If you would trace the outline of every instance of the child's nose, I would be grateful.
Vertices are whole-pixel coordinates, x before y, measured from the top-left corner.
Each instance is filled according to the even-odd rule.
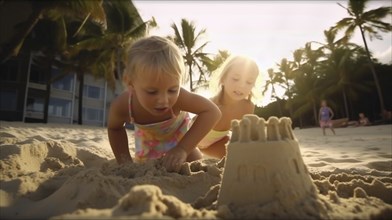
[[[247,83],[245,82],[241,82],[240,85],[241,88],[246,88],[247,87]]]
[[[166,93],[164,93],[160,95],[158,99],[158,103],[160,104],[164,104],[168,103],[169,97]]]

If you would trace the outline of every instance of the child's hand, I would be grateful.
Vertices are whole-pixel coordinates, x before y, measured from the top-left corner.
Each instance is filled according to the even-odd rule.
[[[168,151],[163,158],[163,165],[166,169],[167,171],[172,172],[179,172],[180,169],[183,163],[186,161],[187,155],[186,151],[182,148],[177,146]]]

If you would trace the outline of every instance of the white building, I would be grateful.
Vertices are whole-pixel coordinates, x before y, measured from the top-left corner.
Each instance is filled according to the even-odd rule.
[[[77,123],[78,117],[79,82],[77,78],[76,74],[68,74],[64,77],[52,83],[49,89],[46,85],[46,78],[43,73],[39,71],[35,64],[30,59],[27,68],[23,68],[22,63],[17,60],[12,61],[6,64],[2,64],[1,84],[2,84],[0,91],[1,97],[0,104],[0,120],[6,120],[32,122],[65,123],[70,124]],[[85,74],[84,78],[83,97],[82,124],[89,125],[106,126],[108,111],[111,101],[114,97],[122,92],[122,86],[119,80],[116,84],[116,90],[110,89],[104,79],[95,79],[91,74]],[[60,73],[59,69],[51,67],[51,79]],[[44,119],[45,109],[45,102],[49,92],[48,102],[47,120]],[[23,72],[20,70],[26,70],[27,72]]]

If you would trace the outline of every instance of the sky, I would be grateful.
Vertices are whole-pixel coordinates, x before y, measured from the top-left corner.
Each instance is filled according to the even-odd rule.
[[[335,1],[331,0],[315,1],[269,1],[265,0],[241,1],[164,1],[133,0],[134,4],[145,21],[154,17],[159,27],[151,30],[149,35],[157,35],[164,36],[173,35],[172,22],[180,27],[180,20],[184,18],[195,23],[196,33],[205,27],[206,34],[202,41],[210,41],[203,51],[215,54],[220,50],[226,50],[233,54],[239,54],[249,56],[255,60],[264,75],[269,68],[277,68],[276,64],[283,58],[292,59],[292,55],[295,50],[304,47],[305,43],[310,41],[325,42],[324,32],[343,18],[348,16],[346,10],[338,5],[337,2],[347,7],[347,1]],[[369,49],[381,63],[392,63],[392,33],[382,33],[383,40],[374,39],[371,41],[367,38]],[[386,0],[370,1],[365,10],[373,9],[383,6],[392,6],[392,1]],[[363,47],[363,42],[358,30],[351,41]],[[392,23],[390,16],[385,22]]]

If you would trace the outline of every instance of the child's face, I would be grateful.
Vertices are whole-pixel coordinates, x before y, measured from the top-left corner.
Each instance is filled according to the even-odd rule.
[[[159,80],[152,74],[145,74],[142,79],[140,78],[135,79],[132,84],[131,87],[139,102],[146,111],[153,115],[159,116],[167,113],[173,106],[177,101],[179,95],[180,89],[180,81],[174,77],[166,74],[162,74]]]
[[[224,86],[225,94],[226,94],[231,98],[234,100],[240,100],[248,98],[255,84],[255,82],[258,76],[258,73],[256,72],[243,67],[243,65],[233,65],[229,71],[226,76],[222,81],[222,85]]]

